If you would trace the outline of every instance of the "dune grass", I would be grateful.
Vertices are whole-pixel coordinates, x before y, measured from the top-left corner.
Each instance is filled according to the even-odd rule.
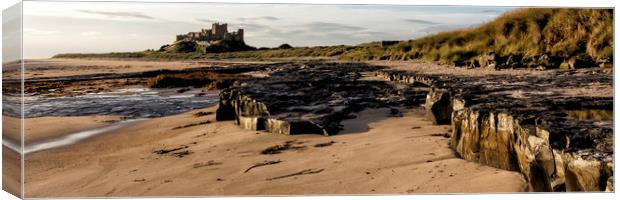
[[[505,14],[492,21],[478,27],[462,29],[439,33],[414,40],[404,41],[392,46],[384,47],[378,45],[362,46],[342,54],[341,59],[358,61],[371,60],[397,60],[420,59],[431,61],[439,61],[446,64],[451,64],[478,59],[479,56],[488,54],[492,52],[502,56],[518,55],[522,57],[526,57],[544,54],[551,57],[567,58],[574,57],[584,57],[594,60],[611,60],[613,56],[613,9],[551,9],[529,8],[527,9],[519,9]]]

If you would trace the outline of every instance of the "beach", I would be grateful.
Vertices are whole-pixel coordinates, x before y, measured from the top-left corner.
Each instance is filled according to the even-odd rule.
[[[483,138],[478,147],[501,149],[504,143],[494,136],[475,136],[477,130],[500,129],[486,126],[497,122],[466,122],[467,118],[450,117],[434,106],[453,106],[433,97],[444,91],[446,84],[429,88],[427,80],[447,81],[447,86],[477,95],[480,85],[497,80],[484,77],[526,77],[527,81],[513,82],[521,84],[560,72],[532,71],[482,71],[474,73],[466,69],[452,68],[424,62],[379,62],[359,63],[302,61],[271,64],[253,63],[222,65],[216,63],[158,73],[168,77],[175,73],[204,73],[192,71],[198,69],[216,73],[239,73],[238,79],[249,89],[237,91],[257,96],[247,102],[272,104],[269,116],[285,121],[298,119],[318,121],[325,128],[321,134],[311,127],[304,129],[264,129],[264,125],[243,116],[245,111],[235,111],[232,115],[243,114],[233,118],[226,118],[227,114],[230,90],[189,86],[153,88],[146,85],[158,76],[130,67],[119,69],[118,73],[143,73],[133,77],[83,78],[85,74],[60,74],[29,83],[26,104],[32,106],[25,114],[25,163],[24,180],[26,197],[112,197],[157,196],[282,195],[377,194],[509,193],[535,191],[531,185],[540,182],[512,164],[504,165],[502,159],[514,155],[493,155],[482,157],[471,157],[466,148],[478,148],[474,145],[464,146],[471,136]],[[545,91],[532,92],[529,86],[510,86],[509,95],[520,95],[520,101],[527,101],[527,96],[552,93],[567,97],[586,96],[593,98],[609,98],[609,94],[594,92],[613,88],[605,83],[584,85],[575,84],[549,88]],[[5,136],[15,149],[19,137],[9,134],[18,131],[16,117],[3,116]],[[608,113],[572,111],[574,116],[587,120],[595,115],[602,120],[597,126],[607,126]],[[19,161],[14,151],[4,144],[4,160]],[[5,190],[16,191],[18,180],[6,178]],[[241,110],[258,108],[260,104],[237,102]],[[18,173],[19,166],[5,165],[5,173]],[[332,80],[328,88],[316,83],[307,85],[307,81],[321,83],[322,78]],[[57,77],[66,77],[61,85],[53,84]],[[471,78],[466,84],[451,81]],[[498,97],[486,105],[496,106]],[[115,61],[104,61],[111,67],[115,66]],[[263,94],[280,94],[285,96],[259,96]],[[573,82],[593,76],[579,76]],[[93,84],[105,89],[91,90]],[[522,130],[516,125],[507,131]],[[501,91],[488,94],[504,95]],[[143,65],[137,61],[129,65]],[[522,161],[516,158],[508,162]],[[93,61],[84,61],[84,66]],[[607,76],[605,71],[598,76]]]
[[[17,30],[7,32],[15,43],[4,47],[15,50],[2,58],[3,190],[21,198],[97,198],[358,195],[474,194],[561,192],[614,192],[614,59],[613,34],[614,10],[609,7],[423,6],[377,5],[213,4],[127,5],[119,7],[110,3],[93,4],[65,2],[62,6],[33,2],[25,8],[14,6],[16,17],[7,18],[5,24]]]
[[[197,112],[214,112],[216,108],[210,107],[177,115],[143,121],[97,136],[77,144],[26,154],[25,194],[29,197],[67,197],[88,196],[92,197],[147,196],[274,195],[311,194],[393,194],[426,193],[515,192],[527,191],[527,184],[519,173],[502,170],[463,160],[457,157],[449,147],[449,140],[442,135],[448,131],[449,126],[436,126],[423,119],[423,110],[416,108],[405,112],[403,117],[389,117],[386,109],[363,111],[357,118],[343,122],[345,129],[343,134],[329,137],[317,135],[297,135],[293,136],[241,129],[231,121],[215,122],[213,114],[200,117],[192,115]],[[260,154],[264,150],[272,146],[285,144],[288,140],[295,147],[276,154]],[[246,170],[252,166],[266,161],[280,162]],[[174,129],[179,126],[206,121],[212,123]],[[163,154],[153,153],[159,150],[180,148],[182,149]],[[303,175],[288,176],[299,172]],[[502,180],[502,184],[497,184],[496,180]]]

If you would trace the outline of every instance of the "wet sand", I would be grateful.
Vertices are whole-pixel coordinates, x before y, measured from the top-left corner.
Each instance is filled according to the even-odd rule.
[[[35,142],[64,136],[81,131],[103,127],[120,120],[120,116],[85,116],[83,117],[49,117],[29,118],[24,121],[26,131],[24,136],[26,143]],[[2,148],[3,166],[3,190],[19,197],[20,189],[20,162],[21,158],[18,152],[4,145]],[[3,116],[3,135],[5,142],[15,143],[13,148],[19,147],[20,135],[10,133],[19,133],[19,122],[17,118],[7,116]]]
[[[419,193],[504,192],[526,191],[526,184],[521,174],[485,166],[457,158],[449,146],[449,140],[442,136],[448,132],[449,126],[436,126],[423,119],[424,111],[420,108],[410,109],[404,113],[404,117],[388,117],[389,109],[363,111],[358,118],[345,121],[343,134],[329,137],[317,135],[299,135],[291,136],[241,129],[231,121],[215,122],[215,114],[197,117],[192,114],[200,111],[215,112],[215,106],[181,114],[143,121],[72,145],[26,154],[25,197],[128,196],[182,196],[205,195],[291,195],[314,194],[396,194]],[[277,145],[287,148],[276,154],[260,154],[266,149]]]
[[[212,65],[225,66],[238,64],[255,63],[267,63],[269,62],[253,61],[211,61],[207,60],[195,61],[185,60],[165,61],[151,61],[122,59],[28,59],[24,64],[25,67],[24,78],[67,76],[106,73],[124,73],[148,71],[165,69],[170,70],[176,70],[207,66]],[[3,78],[19,78],[18,70],[20,65],[15,64],[9,65],[3,68]]]
[[[112,123],[120,121],[121,117],[119,116],[94,115],[92,116],[58,117],[46,117],[26,118],[24,121],[24,128],[25,132],[24,139],[26,143],[64,136],[71,133],[75,133],[80,131],[98,128],[106,126]],[[18,130],[11,130],[18,128],[18,118],[3,116],[3,121],[14,125],[7,126],[7,132],[14,133],[19,133]],[[8,136],[15,141],[19,141],[19,135],[15,136]]]

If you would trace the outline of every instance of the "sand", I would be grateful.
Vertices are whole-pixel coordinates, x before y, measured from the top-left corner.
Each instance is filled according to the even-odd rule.
[[[421,108],[405,109],[404,117],[388,117],[388,109],[375,109],[362,112],[358,118],[343,122],[345,130],[337,136],[303,135],[289,136],[241,129],[231,121],[216,122],[214,114],[197,118],[193,114],[200,111],[214,112],[216,108],[212,107],[181,114],[131,123],[126,126],[72,145],[27,154],[25,171],[26,197],[113,197],[136,196],[255,195],[352,194],[466,193],[493,192],[516,192],[528,190],[521,174],[485,166],[458,158],[449,147],[449,140],[442,136],[449,132],[449,126],[436,126],[423,119],[424,112]],[[122,73],[166,69],[182,69],[212,65],[224,65],[243,64],[247,62],[190,61],[76,60],[68,59],[27,60],[26,78],[78,75],[98,73]],[[26,143],[40,141],[82,131],[104,127],[118,120],[120,116],[86,116],[82,117],[49,117],[25,119]],[[260,154],[267,148],[285,144],[292,145],[291,149],[268,155]],[[18,179],[4,179],[5,190],[18,191]],[[19,156],[4,146],[3,159],[18,162]],[[4,165],[4,176],[19,173],[18,165]],[[411,65],[428,69],[418,63],[394,63],[389,67],[409,69]],[[14,118],[3,117],[5,132],[13,132],[7,124],[17,124]],[[162,154],[153,153],[159,150],[169,150],[175,148],[182,149]]]
[[[2,117],[2,135],[3,139],[8,139],[11,141],[20,141],[21,137],[20,132],[21,126],[21,122],[18,117],[12,117],[4,115]]]
[[[21,161],[20,154],[3,145],[2,150],[2,189],[7,192],[11,194],[16,196],[20,196],[21,188],[20,184],[21,174]]]
[[[28,118],[24,120],[25,124],[25,143],[34,142],[57,137],[86,130],[103,127],[121,119],[119,116],[81,116],[79,117],[48,117]],[[20,155],[15,151],[3,145],[2,150],[3,166],[3,190],[19,197],[20,187]],[[20,140],[19,129],[19,119],[7,116],[3,116],[3,139],[18,144]]]
[[[33,142],[61,136],[81,131],[103,127],[115,122],[120,121],[121,117],[117,116],[94,115],[92,116],[82,116],[60,117],[46,117],[26,118],[24,121],[24,139],[25,143]],[[12,133],[19,133],[18,130],[19,126],[18,118],[3,116],[3,120],[7,123],[8,126],[3,126],[3,132]],[[19,141],[19,135],[13,135],[6,135],[14,141]]]
[[[387,117],[388,109],[378,109],[361,112],[358,118],[345,121],[343,134],[328,137],[317,135],[298,135],[292,136],[240,129],[231,121],[215,122],[213,114],[201,117],[192,116],[199,111],[214,112],[215,106],[181,114],[138,122],[112,132],[100,135],[77,144],[26,154],[25,197],[67,197],[88,196],[92,197],[145,196],[242,195],[358,194],[456,193],[469,192],[517,192],[526,190],[526,183],[521,174],[485,166],[458,158],[449,147],[449,140],[441,135],[448,132],[449,126],[436,126],[423,119],[424,112],[421,108],[407,109],[403,117]],[[288,141],[294,148],[276,154],[264,155],[260,152],[275,145],[284,145]],[[155,151],[182,147],[182,149],[163,154],[152,153]],[[254,165],[268,160],[273,164],[247,169]],[[190,124],[202,124],[183,128],[174,128]]]

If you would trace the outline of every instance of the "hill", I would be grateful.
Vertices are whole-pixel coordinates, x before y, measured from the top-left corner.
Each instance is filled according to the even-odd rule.
[[[239,51],[245,51],[256,50],[256,48],[247,45],[243,42],[223,40],[217,42],[211,43],[207,45],[194,41],[177,41],[171,44],[167,44],[160,47],[159,52],[172,53],[200,53],[204,54],[211,53],[234,52]]]

